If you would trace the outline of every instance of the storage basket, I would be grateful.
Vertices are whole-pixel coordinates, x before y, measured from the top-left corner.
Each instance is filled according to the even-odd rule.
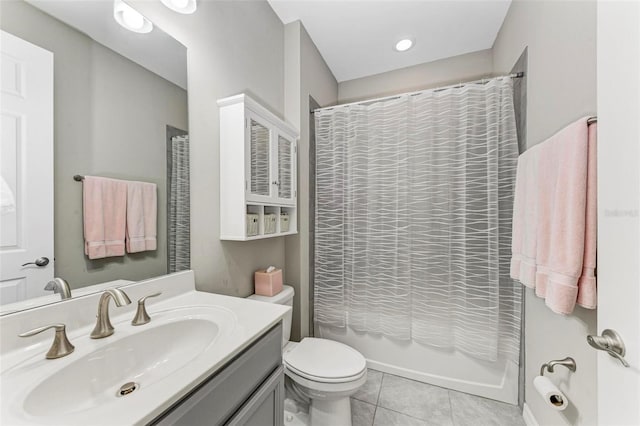
[[[272,234],[276,232],[276,230],[277,218],[275,213],[265,213],[264,216],[264,233],[267,234]]]
[[[280,216],[280,232],[288,232],[290,228],[289,214],[285,212],[282,212]]]
[[[247,236],[257,236],[259,232],[259,215],[254,213],[247,213],[246,216],[246,230]]]

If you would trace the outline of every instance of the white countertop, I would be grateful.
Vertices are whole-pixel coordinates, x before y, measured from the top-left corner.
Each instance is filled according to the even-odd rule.
[[[109,425],[145,424],[151,421],[184,396],[205,379],[217,371],[283,318],[291,308],[282,305],[268,304],[245,299],[195,291],[192,272],[188,271],[145,281],[123,288],[132,300],[132,304],[123,308],[110,307],[111,319],[116,331],[113,335],[104,339],[93,340],[88,337],[94,324],[99,294],[0,317],[0,394],[1,406],[0,423],[10,425],[80,424]],[[24,409],[24,401],[38,383],[66,367],[73,368],[75,361],[94,352],[102,346],[133,335],[146,327],[160,326],[166,313],[175,311],[180,306],[182,312],[196,311],[201,308],[224,310],[232,320],[225,321],[214,342],[203,352],[194,356],[187,364],[168,374],[154,384],[124,397],[114,397],[106,402],[86,409],[76,408],[52,415],[32,415]],[[21,339],[12,336],[30,329],[32,325],[66,321],[68,325],[68,336],[75,348],[74,353],[59,359],[47,360],[44,356],[52,341],[52,331],[43,333],[44,337]],[[163,291],[162,300],[149,299],[147,309],[152,319],[150,323],[139,327],[130,326],[137,298],[157,290]],[[60,394],[51,394],[53,401],[59,398],[62,404],[68,403],[62,395],[66,389],[59,389]],[[172,345],[171,336],[163,337],[163,344]],[[82,322],[73,316],[83,316]]]

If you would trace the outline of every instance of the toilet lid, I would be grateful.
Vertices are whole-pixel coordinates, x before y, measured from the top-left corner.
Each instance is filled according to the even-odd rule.
[[[288,367],[301,375],[310,379],[327,379],[331,380],[340,379],[349,379],[362,374],[366,367],[366,360],[358,351],[344,344],[331,340],[315,338],[305,338],[291,350],[284,354],[284,361]]]

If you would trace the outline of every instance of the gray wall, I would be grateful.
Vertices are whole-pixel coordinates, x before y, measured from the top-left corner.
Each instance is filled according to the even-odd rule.
[[[54,231],[55,275],[65,278],[75,288],[119,278],[137,280],[166,273],[166,227],[165,192],[165,128],[167,124],[187,128],[187,92],[92,40],[83,34],[22,1],[6,1],[1,4],[0,28],[44,48],[54,53]],[[120,257],[93,261],[88,260],[84,254],[82,219],[82,185],[72,180],[73,174],[91,174],[158,183],[158,250]]]
[[[524,48],[528,46],[527,143],[529,147],[541,142],[569,123],[582,116],[595,114],[596,108],[596,1],[544,1],[536,2],[515,0],[511,6],[493,48],[494,72],[499,73],[509,72]],[[528,288],[525,293],[525,334],[526,338],[525,395],[526,402],[541,425],[596,424],[596,352],[586,344],[586,335],[596,333],[596,312],[578,307],[571,316],[556,315]],[[551,378],[560,384],[570,400],[570,407],[563,412],[557,412],[545,406],[533,388],[532,380],[538,374],[541,363],[567,356],[574,356],[578,367],[576,373],[559,372]]]
[[[338,84],[301,22],[297,21],[285,26],[285,117],[301,130],[298,148],[298,235],[286,237],[285,248],[286,258],[285,281],[294,287],[296,292],[294,303],[292,330],[292,338],[296,340],[309,335],[309,309],[310,291],[309,281],[310,237],[314,229],[309,216],[315,213],[310,210],[310,185],[315,184],[310,181],[310,167],[315,167],[311,164],[309,132],[310,116],[309,96],[313,97],[322,107],[337,104],[338,92]]]
[[[199,1],[197,13],[190,15],[181,15],[171,11],[160,3],[140,0],[131,2],[135,7],[161,28],[186,46],[188,50],[189,126],[191,150],[191,266],[195,272],[197,286],[199,290],[246,297],[253,292],[253,273],[256,269],[270,265],[285,267],[284,238],[274,238],[248,242],[220,242],[219,215],[219,111],[216,103],[218,99],[244,92],[251,95],[279,116],[284,116],[284,27],[266,1]]]
[[[484,50],[404,68],[375,75],[347,81],[339,83],[339,103],[346,103],[435,87],[482,78],[491,75],[493,70],[491,50]]]

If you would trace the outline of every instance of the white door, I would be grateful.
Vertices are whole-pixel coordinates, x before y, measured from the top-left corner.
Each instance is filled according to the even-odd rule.
[[[0,182],[2,194],[0,225],[0,305],[47,294],[43,288],[53,277],[54,266],[53,239],[53,55],[54,54],[3,31],[0,35],[1,67],[0,107],[1,113]],[[34,264],[38,258],[40,266]]]
[[[631,367],[625,368],[621,362],[601,351],[598,356],[598,425],[640,425],[640,191],[640,6],[638,2],[617,2],[598,1],[598,46],[598,197],[598,330],[613,329],[620,335],[626,346],[625,358]]]

